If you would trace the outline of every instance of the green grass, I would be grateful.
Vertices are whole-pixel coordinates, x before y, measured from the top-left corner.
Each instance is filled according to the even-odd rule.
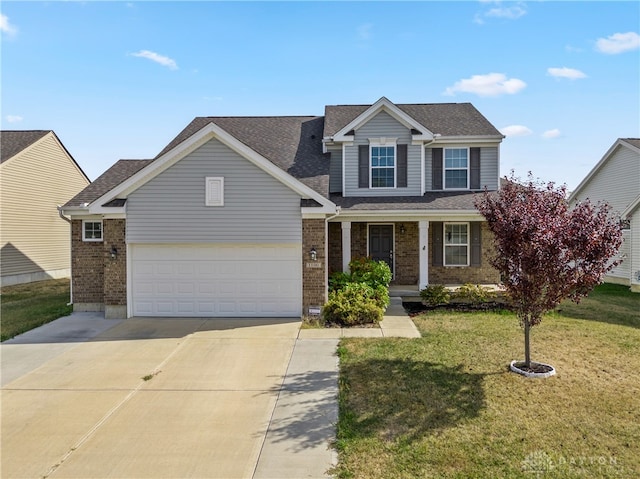
[[[0,341],[4,341],[24,332],[28,331],[72,312],[72,306],[67,306],[70,297],[69,288],[69,279],[58,279],[3,287],[1,291]]]
[[[431,312],[413,319],[424,337],[417,339],[343,339],[340,344],[340,410],[337,445],[340,461],[334,472],[341,478],[534,478],[581,478],[640,477],[640,295],[629,293],[625,287],[602,285],[578,306],[563,304],[561,310],[546,316],[541,324],[532,330],[532,359],[554,365],[558,375],[547,379],[528,379],[507,371],[510,360],[524,358],[523,333],[512,313],[473,313]]]

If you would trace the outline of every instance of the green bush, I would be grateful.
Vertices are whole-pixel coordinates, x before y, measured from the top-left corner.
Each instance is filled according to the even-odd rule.
[[[374,261],[368,258],[356,258],[349,263],[351,273],[340,272],[332,274],[329,280],[330,291],[328,300],[323,309],[323,317],[325,321],[346,326],[370,323],[377,323],[382,320],[383,315],[390,302],[388,287],[392,274],[388,265],[383,261]]]
[[[475,284],[467,283],[456,289],[453,295],[455,299],[473,304],[479,304],[488,302],[496,297],[495,293],[488,288]]]
[[[392,273],[388,264],[383,261],[375,261],[369,258],[364,257],[354,259],[348,264],[351,272],[351,282],[363,282],[375,288],[379,285],[389,288],[388,287],[392,277]]]
[[[428,285],[428,286],[420,291],[420,296],[422,300],[423,304],[430,306],[435,306],[449,303],[451,298],[451,293],[446,289],[444,285],[436,284]]]
[[[365,283],[357,282],[350,282],[342,289],[330,292],[328,300],[323,309],[323,317],[326,322],[347,326],[365,324],[369,323],[376,324],[382,320],[384,312],[384,308],[380,306],[380,299],[377,295],[381,292],[379,288],[373,288]],[[388,302],[388,291],[386,294]]]

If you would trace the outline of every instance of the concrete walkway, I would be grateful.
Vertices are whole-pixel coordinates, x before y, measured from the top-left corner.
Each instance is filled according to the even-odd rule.
[[[76,478],[206,477],[211,478],[324,478],[337,457],[331,446],[337,421],[338,361],[335,352],[340,337],[356,336],[369,337],[377,330],[377,337],[419,337],[411,320],[395,305],[390,307],[380,328],[333,330],[333,337],[312,336],[315,330],[299,330],[300,321],[282,320],[210,319],[152,319],[106,320],[93,313],[75,313],[1,344],[0,349],[2,392],[1,477]]]

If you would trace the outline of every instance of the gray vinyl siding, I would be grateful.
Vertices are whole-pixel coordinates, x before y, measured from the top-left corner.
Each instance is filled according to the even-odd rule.
[[[621,145],[611,155],[586,185],[580,190],[576,196],[579,201],[589,198],[592,202],[605,201],[610,205],[616,213],[621,213],[640,195],[640,155]]]
[[[330,152],[330,193],[342,193],[342,147],[340,146],[336,148],[334,147],[330,147],[326,150]]]
[[[218,141],[213,139],[160,174],[130,195],[127,202],[127,241],[133,243],[298,243],[301,239],[301,223],[300,196],[271,176]],[[205,177],[224,177],[224,206],[217,207],[205,206]]]
[[[51,132],[34,144],[0,165],[0,188],[1,196],[0,221],[2,226],[0,230],[2,277],[5,284],[31,281],[27,278],[44,279],[48,277],[69,276],[70,262],[70,224],[59,217],[57,206],[65,204],[90,183]]]
[[[345,196],[414,196],[421,195],[421,155],[420,146],[411,145],[411,131],[385,112],[380,112],[355,132],[354,142],[353,146],[345,146]],[[397,138],[397,143],[403,143],[408,144],[407,159],[407,188],[374,189],[358,187],[358,145],[369,145],[369,138]]]
[[[480,182],[481,189],[497,190],[499,181],[499,150],[498,146],[480,146]],[[427,147],[425,153],[425,180],[424,191],[432,191],[432,148]],[[437,144],[438,148],[469,148],[480,145],[469,144]]]
[[[628,263],[629,261],[631,272],[631,284],[640,285],[640,207],[638,207],[632,216],[629,235],[630,242]]]

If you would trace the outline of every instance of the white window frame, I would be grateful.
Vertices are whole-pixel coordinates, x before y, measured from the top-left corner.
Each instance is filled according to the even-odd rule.
[[[205,177],[205,206],[215,207],[224,206],[224,177]]]
[[[443,166],[443,173],[442,184],[444,190],[466,190],[470,189],[470,147],[448,147],[443,149],[443,160],[442,158]],[[466,168],[462,168],[458,167],[454,168],[446,168],[446,150],[466,150],[467,158],[467,164]],[[467,172],[466,179],[466,187],[460,188],[447,187],[446,182],[446,171],[461,171],[463,170]]]
[[[470,264],[470,223],[466,222],[445,222],[443,225],[443,265],[450,267],[468,267]],[[467,232],[467,240],[466,244],[461,243],[447,244],[447,226],[451,226],[453,225],[465,225]],[[459,247],[464,245],[466,248],[466,264],[447,264],[447,258],[446,251],[447,247]]]
[[[104,238],[104,234],[103,221],[101,220],[82,220],[82,238],[83,242],[103,242]],[[100,223],[100,238],[86,238],[86,232],[85,225],[88,223]]]
[[[378,139],[369,139],[369,181],[370,189],[393,189],[397,188],[397,138],[380,138]],[[393,186],[386,186],[382,187],[378,186],[373,186],[373,169],[388,169],[391,167],[375,167],[372,165],[373,159],[373,147],[389,147],[393,148],[393,176],[394,174],[393,182]]]

